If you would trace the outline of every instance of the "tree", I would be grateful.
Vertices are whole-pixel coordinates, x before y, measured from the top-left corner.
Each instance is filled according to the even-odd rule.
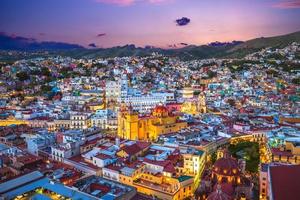
[[[214,164],[217,159],[217,155],[215,151],[214,153],[211,154],[211,163]]]
[[[207,72],[207,74],[209,78],[213,78],[217,76],[217,72],[214,72],[210,70]]]
[[[19,80],[22,81],[28,80],[30,77],[26,72],[22,71],[20,73],[19,71],[16,75]]]
[[[298,85],[300,85],[300,78],[299,77],[297,78],[292,79],[292,83]]]
[[[51,73],[47,67],[43,67],[41,70],[41,74],[45,76],[50,76],[51,74]]]
[[[47,92],[51,91],[52,87],[48,85],[43,85],[42,84],[41,89],[43,93],[47,93]]]

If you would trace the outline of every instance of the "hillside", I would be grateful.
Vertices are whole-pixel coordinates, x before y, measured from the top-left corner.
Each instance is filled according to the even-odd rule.
[[[263,48],[269,47],[276,48],[281,48],[293,42],[297,42],[300,43],[300,31],[290,34],[266,38],[264,37],[242,42],[224,43],[217,43],[223,45],[200,45],[202,46],[191,45],[177,49],[164,49],[152,47],[147,47],[143,48],[132,45],[119,46],[110,48],[106,48],[88,49],[84,48],[79,45],[70,44],[54,42],[37,42],[31,39],[19,37],[14,38],[1,36],[0,39],[0,49],[7,50],[32,51],[37,50],[51,50],[50,55],[59,55],[68,56],[76,58],[102,58],[113,57],[136,56],[145,56],[150,55],[155,52],[168,56],[176,56],[184,60],[214,58],[240,58],[250,53],[256,52]],[[0,60],[4,60],[9,58],[6,56],[0,55]],[[13,60],[12,55],[8,60]],[[39,55],[35,53],[37,57]]]
[[[290,33],[290,34],[272,37],[265,37],[249,40],[230,49],[226,52],[228,56],[233,57],[238,56],[238,57],[246,55],[246,54],[254,52],[267,47],[278,48],[282,48],[293,42],[297,42],[300,43],[300,31],[298,32]]]
[[[134,56],[143,56],[150,55],[154,52],[160,53],[164,55],[171,56],[175,56],[179,57],[184,60],[196,59],[215,58],[239,58],[251,53],[255,52],[263,48],[270,47],[276,48],[280,48],[285,46],[293,42],[300,42],[300,32],[296,32],[289,34],[280,36],[264,38],[260,38],[254,39],[244,42],[235,43],[231,45],[219,45],[221,46],[204,45],[198,46],[194,45],[190,45],[182,48],[176,49],[146,48],[136,47],[133,45],[126,45],[121,47],[117,47],[102,49],[82,49],[64,52],[61,52],[65,55],[78,58],[81,57],[93,58],[100,57],[111,57]]]

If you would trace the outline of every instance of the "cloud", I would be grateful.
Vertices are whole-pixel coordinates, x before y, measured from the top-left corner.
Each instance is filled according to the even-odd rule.
[[[185,26],[189,24],[191,20],[190,19],[186,17],[181,17],[183,18],[178,19],[175,21],[178,26]]]
[[[1,31],[0,34],[0,36],[3,36],[7,38],[14,39],[19,41],[28,42],[34,42],[37,40],[33,38],[30,38],[19,36],[15,33],[8,33]]]
[[[95,48],[98,46],[94,43],[91,43],[87,46]]]
[[[96,36],[99,37],[107,36],[106,35],[106,33],[100,33]]]
[[[300,8],[300,0],[281,0],[276,3],[274,4],[273,5],[274,8],[285,9],[295,9]]]
[[[130,5],[134,3],[136,1],[134,0],[96,0],[97,2],[109,4],[114,4],[124,6]]]
[[[113,4],[121,6],[127,6],[132,5],[138,2],[144,2],[152,4],[157,4],[169,1],[172,1],[170,0],[94,0],[97,2],[108,4]]]
[[[39,32],[39,36],[45,36],[46,34],[41,32],[40,34]]]
[[[178,43],[183,46],[188,46],[188,44],[186,43]]]

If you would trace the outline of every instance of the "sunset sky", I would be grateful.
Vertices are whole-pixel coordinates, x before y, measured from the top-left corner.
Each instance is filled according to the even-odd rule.
[[[80,44],[86,46],[91,43],[95,43],[99,47],[108,47],[129,44],[140,46],[151,45],[161,47],[182,43],[199,45],[214,41],[245,40],[263,36],[271,36],[300,31],[300,0],[0,0],[0,32],[7,34],[33,38],[42,41],[56,41]],[[176,20],[185,17],[191,21],[184,24],[179,25]]]

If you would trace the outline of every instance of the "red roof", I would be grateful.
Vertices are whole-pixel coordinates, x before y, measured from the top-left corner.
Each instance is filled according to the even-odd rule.
[[[217,190],[213,192],[208,196],[207,200],[229,200],[233,199],[232,197],[228,195],[224,192],[223,193],[221,189],[217,189]]]
[[[136,154],[141,151],[141,149],[136,143],[128,146],[124,146],[122,149],[124,151],[129,155],[131,156]]]
[[[150,143],[146,142],[137,142],[133,144],[128,146],[125,146],[121,149],[124,151],[129,155],[134,155],[145,149],[150,146]]]
[[[111,159],[112,157],[108,155],[100,153],[101,154],[97,154],[95,157],[103,160],[107,159]]]
[[[148,142],[137,141],[136,144],[137,144],[139,148],[144,149],[150,146],[151,144],[152,143]]]
[[[282,166],[271,166],[270,169],[270,178],[273,197],[273,199],[280,200],[299,200],[300,198],[300,191],[299,193],[300,185],[300,165],[284,165]]]

